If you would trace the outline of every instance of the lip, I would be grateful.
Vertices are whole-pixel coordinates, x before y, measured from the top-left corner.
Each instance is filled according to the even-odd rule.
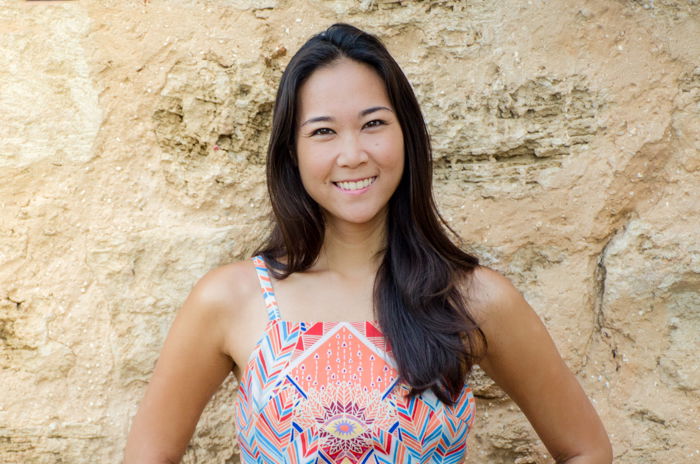
[[[346,179],[334,181],[331,181],[335,184],[336,184],[340,182],[357,182],[377,177],[376,175],[374,176],[368,176],[360,178],[350,179]]]
[[[363,193],[370,189],[376,181],[377,176],[368,176],[370,177],[365,177],[352,180],[344,180],[336,181],[332,182],[335,188],[341,192],[345,194],[354,195],[358,195]],[[345,190],[340,187],[337,182],[356,182],[361,181],[368,179],[376,179],[365,187],[361,189],[355,190]]]

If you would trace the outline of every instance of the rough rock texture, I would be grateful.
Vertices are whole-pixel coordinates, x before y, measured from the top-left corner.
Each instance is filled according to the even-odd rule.
[[[246,257],[266,233],[268,207],[263,176],[265,148],[276,82],[292,53],[312,33],[340,19],[362,26],[383,38],[413,83],[428,120],[435,147],[436,195],[446,218],[483,260],[512,279],[544,320],[562,353],[593,400],[612,437],[617,463],[696,463],[700,458],[700,336],[700,6],[697,0],[596,0],[575,3],[561,1],[233,0],[0,2],[0,396],[0,463],[74,463],[119,462],[129,425],[172,319],[196,279],[215,266]],[[472,381],[479,399],[477,423],[469,441],[471,463],[539,463],[552,461],[518,408],[479,371]],[[237,382],[231,375],[205,411],[184,463],[238,463],[231,406]]]

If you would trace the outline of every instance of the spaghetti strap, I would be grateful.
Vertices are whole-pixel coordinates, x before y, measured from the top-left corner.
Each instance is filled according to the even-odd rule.
[[[268,318],[270,322],[277,320],[281,318],[278,306],[267,267],[262,257],[260,256],[256,256],[252,258],[255,267],[268,314]]]

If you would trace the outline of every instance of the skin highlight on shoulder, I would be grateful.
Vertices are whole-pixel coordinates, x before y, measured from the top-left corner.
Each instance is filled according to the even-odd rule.
[[[196,287],[199,287],[200,297],[208,304],[224,307],[231,307],[233,302],[248,301],[255,291],[259,292],[259,289],[252,263],[245,261],[234,262],[213,269],[206,273],[198,282]]]
[[[466,291],[469,298],[470,306],[470,310],[479,325],[486,323],[495,317],[501,316],[510,309],[518,307],[512,303],[523,298],[521,292],[514,286],[510,280],[499,272],[487,266],[479,265],[473,271],[470,277]]]

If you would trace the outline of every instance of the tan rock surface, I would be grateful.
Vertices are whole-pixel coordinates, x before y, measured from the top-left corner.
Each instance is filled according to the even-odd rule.
[[[275,85],[292,52],[313,33],[336,21],[347,21],[376,33],[386,42],[413,84],[428,120],[435,148],[436,196],[446,218],[485,262],[511,278],[542,317],[562,353],[592,399],[611,434],[617,463],[696,463],[700,458],[700,336],[700,4],[695,0],[594,0],[575,6],[566,1],[271,0],[108,1],[0,2],[0,423],[0,463],[87,463],[120,461],[127,431],[173,316],[196,280],[214,266],[246,257],[265,235],[268,206],[262,172]],[[497,387],[477,371],[472,382],[479,398],[476,425],[469,442],[471,463],[551,463],[527,420]],[[237,383],[231,375],[204,412],[184,463],[238,463],[231,405]]]

